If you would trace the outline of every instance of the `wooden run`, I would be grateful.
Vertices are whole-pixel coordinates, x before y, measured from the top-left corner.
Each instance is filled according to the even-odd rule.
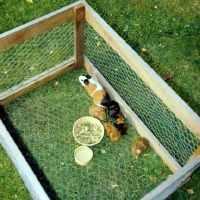
[[[86,2],[84,2],[86,11],[85,17],[87,22],[98,32],[101,36],[118,54],[134,71],[150,88],[170,109],[188,128],[199,140],[200,138],[200,118],[167,84],[163,81],[161,77],[157,75],[153,69],[149,67],[149,66],[116,32],[96,13]]]
[[[154,190],[145,196],[143,199],[160,199],[166,197],[174,191],[199,165],[200,161],[200,157],[195,158],[192,162],[187,164],[182,168],[161,144],[151,132],[130,108],[86,57],[84,59],[84,19],[88,22],[101,36],[135,72],[149,87],[171,110],[188,128],[196,137],[200,139],[200,118],[193,111],[142,59],[129,45],[125,43],[125,42],[85,1],[79,1],[75,3],[58,10],[26,24],[4,33],[0,35],[0,52],[5,50],[43,33],[52,29],[64,23],[74,20],[74,41],[75,53],[74,57],[59,64],[52,68],[47,70],[36,76],[15,86],[0,94],[0,105],[3,105],[14,100],[24,94],[32,90],[66,72],[74,68],[78,69],[84,66],[88,72],[93,74],[104,85],[111,97],[113,99],[119,102],[121,110],[140,135],[149,139],[151,145],[169,167],[175,174],[160,185]],[[0,141],[18,170],[33,198],[38,199],[49,199],[30,168],[0,119]]]

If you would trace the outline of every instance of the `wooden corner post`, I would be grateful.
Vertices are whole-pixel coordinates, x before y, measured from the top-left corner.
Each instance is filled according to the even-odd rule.
[[[84,64],[84,29],[85,11],[85,6],[82,4],[79,5],[74,7],[74,53],[75,65],[75,69],[80,69]]]

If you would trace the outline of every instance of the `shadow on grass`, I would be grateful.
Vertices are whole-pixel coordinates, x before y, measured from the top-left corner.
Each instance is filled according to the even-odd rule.
[[[28,148],[24,143],[18,131],[14,126],[10,120],[8,114],[7,114],[2,106],[0,106],[0,118],[4,124],[6,128],[17,145],[19,149],[25,158],[27,162],[30,166],[33,172],[36,176],[42,186],[50,199],[55,200],[60,200],[56,192],[51,185],[50,181],[46,178],[45,173],[44,173],[35,159]]]

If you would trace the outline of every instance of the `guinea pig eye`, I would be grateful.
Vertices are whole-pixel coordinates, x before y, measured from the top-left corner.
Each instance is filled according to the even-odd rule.
[[[84,84],[87,84],[85,85],[89,84],[89,83],[88,79],[84,79],[86,80],[83,80]]]

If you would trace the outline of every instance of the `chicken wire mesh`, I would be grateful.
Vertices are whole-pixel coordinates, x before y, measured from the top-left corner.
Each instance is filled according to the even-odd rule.
[[[15,85],[20,83],[52,67],[73,56],[74,46],[73,26],[73,22],[69,22],[71,23],[66,23],[42,34],[24,42],[13,47],[0,53],[0,93],[14,86]]]
[[[113,143],[106,135],[99,144],[91,147],[94,154],[91,164],[86,167],[79,166],[74,160],[74,151],[79,145],[75,140],[72,133],[73,125],[78,118],[89,115],[89,106],[93,104],[92,100],[78,80],[79,75],[87,73],[85,69],[77,71],[73,70],[19,98],[13,102],[5,105],[5,117],[3,121],[9,131],[30,165],[34,171],[45,190],[51,199],[139,199],[149,192],[166,179],[171,172],[152,148],[148,148],[145,154],[139,159],[134,159],[131,152],[131,146],[135,138],[139,136],[133,127],[127,122],[128,126],[128,130],[120,142]],[[55,81],[60,85],[54,85]],[[106,121],[111,119],[107,118]]]
[[[87,22],[85,28],[85,54],[100,72],[112,86],[131,108],[144,123],[152,132],[173,157],[183,166],[194,151],[200,143],[199,141],[187,128],[170,110],[154,93],[120,57],[104,40]]]
[[[78,118],[89,115],[88,108],[92,104],[92,100],[78,81],[78,76],[87,74],[86,70],[83,69],[78,71],[73,70],[46,84],[16,99],[14,102],[6,104],[3,108],[3,122],[39,180],[50,199],[121,199],[130,198],[138,199],[146,194],[166,179],[171,172],[152,148],[148,148],[146,155],[138,160],[134,159],[131,153],[131,146],[135,138],[139,136],[133,127],[128,122],[128,129],[127,133],[119,143],[113,143],[105,136],[100,144],[91,147],[93,151],[94,156],[91,164],[85,168],[81,167],[74,162],[74,150],[80,145],[73,139],[72,128],[74,123]],[[1,62],[3,67],[1,67],[1,92],[6,90],[36,75],[73,56],[73,24],[70,22],[54,29],[5,51],[0,54]]]
[[[88,107],[92,105],[92,101],[78,81],[78,76],[88,73],[83,69],[76,71],[73,70],[29,93],[4,106],[5,113],[3,121],[47,193],[51,199],[139,199],[149,192],[166,179],[170,172],[167,167],[153,150],[149,147],[145,155],[137,160],[133,159],[131,152],[131,146],[135,138],[139,136],[133,127],[128,122],[128,129],[127,133],[119,143],[113,143],[105,136],[99,145],[91,147],[94,153],[94,157],[91,164],[85,168],[79,166],[75,163],[73,154],[75,149],[79,146],[75,141],[72,134],[72,128],[75,121],[80,117],[88,115]],[[157,97],[117,54],[86,22],[85,29],[85,53],[97,68],[120,95],[149,128],[178,162],[183,165],[194,150],[198,144],[198,141],[189,131]],[[0,54],[0,60],[2,64],[0,78],[1,92],[34,76],[73,56],[73,22],[63,25],[5,51]]]

